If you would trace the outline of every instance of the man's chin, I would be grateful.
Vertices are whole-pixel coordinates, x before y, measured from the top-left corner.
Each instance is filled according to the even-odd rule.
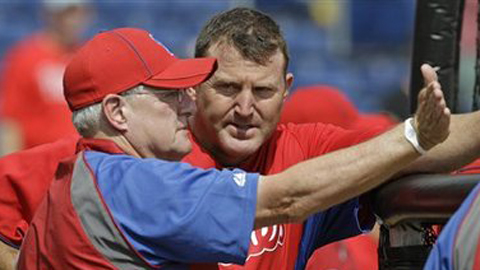
[[[261,144],[258,140],[253,139],[247,140],[239,140],[231,137],[223,141],[222,145],[222,149],[225,154],[231,158],[245,159],[256,152],[260,148]]]
[[[165,156],[166,155],[164,155],[159,158],[171,161],[180,161],[191,152],[191,146],[190,148],[180,149],[177,150]]]
[[[178,145],[176,146],[174,152],[173,150],[171,154],[176,160],[180,160],[187,155],[192,151],[192,146],[190,142],[190,141],[187,140],[187,141],[180,145]]]

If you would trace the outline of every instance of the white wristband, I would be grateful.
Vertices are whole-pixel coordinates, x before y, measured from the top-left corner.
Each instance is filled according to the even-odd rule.
[[[409,117],[405,122],[404,135],[408,142],[412,144],[412,145],[418,153],[422,154],[422,155],[426,153],[427,151],[419,144],[417,135],[416,131],[413,126],[413,118]]]

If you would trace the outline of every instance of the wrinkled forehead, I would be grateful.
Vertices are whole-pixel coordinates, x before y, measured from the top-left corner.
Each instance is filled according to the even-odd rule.
[[[224,38],[210,45],[206,53],[205,57],[212,57],[217,58],[217,62],[226,61],[232,61],[232,59],[236,61],[240,59],[254,63],[260,66],[267,66],[273,64],[280,64],[283,73],[286,74],[286,57],[283,53],[279,47],[274,51],[270,53],[259,58],[257,57],[253,57],[254,53],[250,51],[243,52],[232,43],[232,42],[225,38]]]
[[[203,84],[208,87],[215,86],[223,86],[227,85],[239,87],[266,87],[274,89],[281,89],[285,87],[285,80],[281,68],[269,65],[265,66],[259,65],[252,62],[240,61],[235,62],[228,62],[223,65],[219,65],[218,69],[210,80]],[[278,71],[272,71],[276,69]]]

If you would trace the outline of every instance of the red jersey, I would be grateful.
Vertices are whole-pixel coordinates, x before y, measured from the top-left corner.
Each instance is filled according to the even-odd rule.
[[[309,261],[306,270],[323,270],[327,269],[332,270],[367,270],[378,269],[378,259],[376,255],[378,246],[377,241],[370,235],[361,235],[359,236],[332,243],[317,250]]]
[[[308,259],[315,249],[314,247],[355,235],[354,229],[336,228],[336,226],[344,225],[347,227],[358,221],[348,220],[345,216],[351,215],[349,206],[343,205],[336,209],[319,214],[319,218],[310,220],[303,224],[283,224],[260,229],[252,233],[249,255],[245,266],[231,265],[220,265],[224,270],[237,269],[304,269]],[[348,131],[332,126],[318,123],[314,124],[294,125],[296,124],[280,125],[269,140],[251,157],[237,167],[250,172],[258,172],[264,175],[274,174],[282,171],[295,164],[314,157],[359,143],[373,137],[378,134],[380,130],[358,131]],[[195,143],[192,152],[183,160],[193,165],[206,168],[213,167],[219,168],[223,167]],[[324,228],[332,226],[331,231],[320,229],[316,231],[319,227]],[[327,220],[331,215],[335,221]],[[373,225],[372,218],[369,225]]]
[[[21,42],[10,51],[5,59],[4,70],[0,87],[1,93],[1,116],[11,120],[19,126],[22,138],[23,148],[28,148],[60,139],[67,136],[77,134],[71,120],[71,113],[64,99],[62,82],[65,66],[71,54],[58,43],[45,34],[41,33],[32,36]]]
[[[58,165],[61,160],[74,154],[76,142],[79,138],[74,136],[36,147],[0,158],[0,201],[0,239],[14,247],[19,248],[29,224],[39,204],[46,193],[50,184],[53,179]]]
[[[473,162],[462,168],[454,172],[453,174],[480,174],[480,159],[478,159]]]

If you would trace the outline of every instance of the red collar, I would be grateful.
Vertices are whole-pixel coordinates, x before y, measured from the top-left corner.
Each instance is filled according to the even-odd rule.
[[[93,139],[81,138],[78,142],[76,147],[76,151],[77,153],[81,151],[87,150],[96,151],[114,154],[125,154],[125,152],[114,142],[110,140],[104,139]]]

